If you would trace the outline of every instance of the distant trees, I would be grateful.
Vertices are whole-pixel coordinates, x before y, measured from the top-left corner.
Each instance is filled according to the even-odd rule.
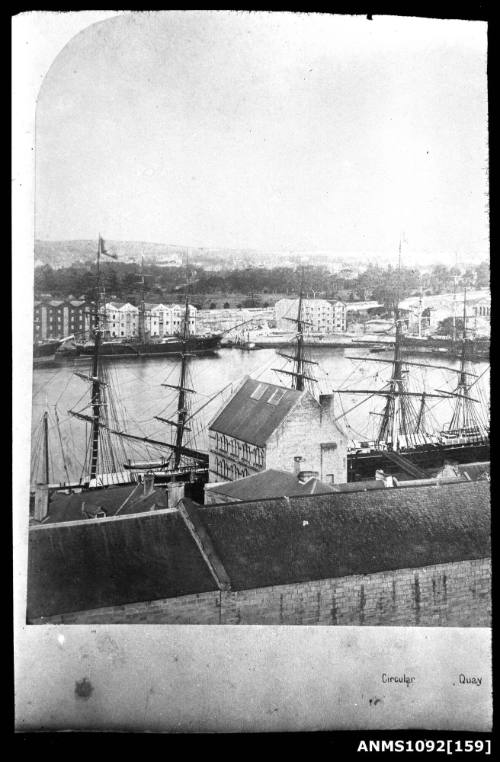
[[[451,291],[456,283],[457,288],[474,285],[480,288],[489,287],[489,262],[483,262],[462,275],[457,268],[437,264],[429,272],[422,274],[416,269],[387,267],[371,264],[355,278],[343,278],[331,273],[325,266],[286,267],[278,266],[274,268],[253,267],[222,270],[216,273],[205,271],[199,266],[191,273],[192,294],[195,290],[199,302],[204,294],[210,298],[213,294],[247,294],[244,306],[260,306],[258,294],[265,294],[271,304],[273,294],[297,296],[302,285],[305,294],[310,298],[334,298],[366,300],[371,299],[379,301],[388,309],[393,309],[398,297],[402,299],[423,289],[428,293],[438,294]],[[95,269],[90,263],[55,269],[48,264],[35,269],[35,294],[50,293],[56,298],[66,298],[70,294],[92,298],[95,292],[96,280]],[[140,268],[134,263],[114,261],[101,264],[101,284],[109,294],[116,294],[116,298],[123,301],[140,297]],[[157,295],[183,294],[186,283],[185,267],[162,267],[148,263],[144,268],[147,292]],[[224,308],[229,308],[231,302],[225,302]]]
[[[476,287],[480,288],[490,287],[490,267],[489,262],[486,261],[481,263],[478,267],[476,271]]]
[[[453,336],[454,331],[453,326],[453,317],[447,317],[440,321],[436,330],[436,335],[447,336]],[[457,317],[455,320],[455,331],[456,335],[461,335],[463,331],[464,325],[463,319]]]

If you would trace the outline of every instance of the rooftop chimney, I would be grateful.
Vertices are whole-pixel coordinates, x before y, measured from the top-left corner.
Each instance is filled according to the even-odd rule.
[[[378,480],[383,481],[385,487],[394,487],[395,485],[393,476],[389,474],[385,474],[382,469],[378,469],[375,474],[375,479]]]
[[[295,456],[294,459],[294,473],[295,473],[297,477],[299,477],[301,460],[302,461],[303,460],[302,456]]]
[[[182,498],[184,498],[185,487],[185,483],[181,481],[173,481],[167,484],[168,504],[169,509],[178,507],[176,506]]]
[[[37,483],[35,493],[34,519],[40,522],[47,517],[48,513],[49,497],[48,485],[44,484],[38,484]]]
[[[146,472],[143,478],[144,494],[146,496],[151,494],[154,490],[154,472]]]
[[[318,478],[319,474],[319,472],[310,470],[311,471],[300,471],[298,475],[298,479],[300,483],[304,484],[313,478]]]

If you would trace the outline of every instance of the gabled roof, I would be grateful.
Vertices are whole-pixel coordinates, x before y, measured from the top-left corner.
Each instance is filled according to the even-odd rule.
[[[116,302],[108,302],[105,306],[108,310],[109,308],[117,310],[124,310],[126,307],[128,311],[132,310],[138,312],[138,308],[130,303]]]
[[[281,386],[248,378],[242,385],[219,413],[210,426],[213,431],[230,436],[255,445],[264,446],[273,433],[292,409],[304,395],[309,393],[286,388]],[[280,401],[275,405],[268,402],[276,390],[282,390],[284,393]],[[261,392],[260,399],[252,398],[252,394]],[[255,392],[259,386],[259,392]]]
[[[241,501],[245,500],[298,495],[306,495],[330,492],[334,491],[332,486],[322,482],[316,478],[311,478],[305,483],[300,482],[294,473],[276,469],[267,469],[238,480],[211,486],[207,491],[215,496],[220,495]]]

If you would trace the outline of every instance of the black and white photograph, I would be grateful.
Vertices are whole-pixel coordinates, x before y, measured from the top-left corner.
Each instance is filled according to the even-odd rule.
[[[29,129],[17,140],[17,158],[33,191],[14,207],[14,228],[24,228],[14,246],[14,296],[23,294],[14,322],[15,504],[22,629],[63,652],[72,632],[92,632],[108,665],[121,663],[121,647],[104,626],[116,625],[142,639],[149,630],[179,642],[184,631],[216,639],[281,637],[321,639],[323,644],[352,634],[356,646],[396,638],[398,659],[384,662],[382,645],[374,656],[376,691],[360,694],[371,715],[366,727],[386,727],[372,716],[378,703],[397,728],[400,709],[388,710],[426,686],[427,696],[413,699],[432,724],[431,697],[446,689],[457,696],[447,708],[448,727],[488,730],[490,718],[491,539],[490,534],[490,270],[489,237],[487,23],[478,20],[246,11],[34,12],[18,19],[14,72],[44,70],[13,100]],[[87,714],[97,693],[91,675],[75,670],[73,703]],[[318,714],[317,727],[364,727],[353,698],[340,721]],[[310,729],[306,721],[286,719],[276,713],[263,729]],[[430,652],[424,680],[414,659],[399,659],[403,647],[422,658],[425,638]],[[219,718],[191,729],[235,730]],[[52,726],[66,728],[68,706],[52,716]]]

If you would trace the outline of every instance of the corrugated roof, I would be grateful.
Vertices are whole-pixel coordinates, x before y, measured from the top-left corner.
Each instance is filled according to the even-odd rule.
[[[299,482],[297,476],[292,473],[276,469],[268,469],[238,480],[215,485],[207,491],[215,496],[222,495],[239,500],[244,500],[295,495],[303,495],[332,492],[334,488],[314,477],[305,483]]]
[[[295,497],[207,506],[200,510],[206,528],[235,590],[359,574],[369,574],[384,570],[418,567],[489,556],[491,550],[489,508],[490,498],[488,482],[479,481],[445,485]]]
[[[306,392],[302,392],[276,385],[259,381],[249,378],[228,402],[210,426],[211,430],[230,436],[255,445],[261,446],[265,445],[269,438],[295,405]],[[284,395],[277,405],[270,404],[268,400],[277,389],[284,391]],[[259,386],[263,387],[263,395],[258,399],[252,399],[252,395]]]

